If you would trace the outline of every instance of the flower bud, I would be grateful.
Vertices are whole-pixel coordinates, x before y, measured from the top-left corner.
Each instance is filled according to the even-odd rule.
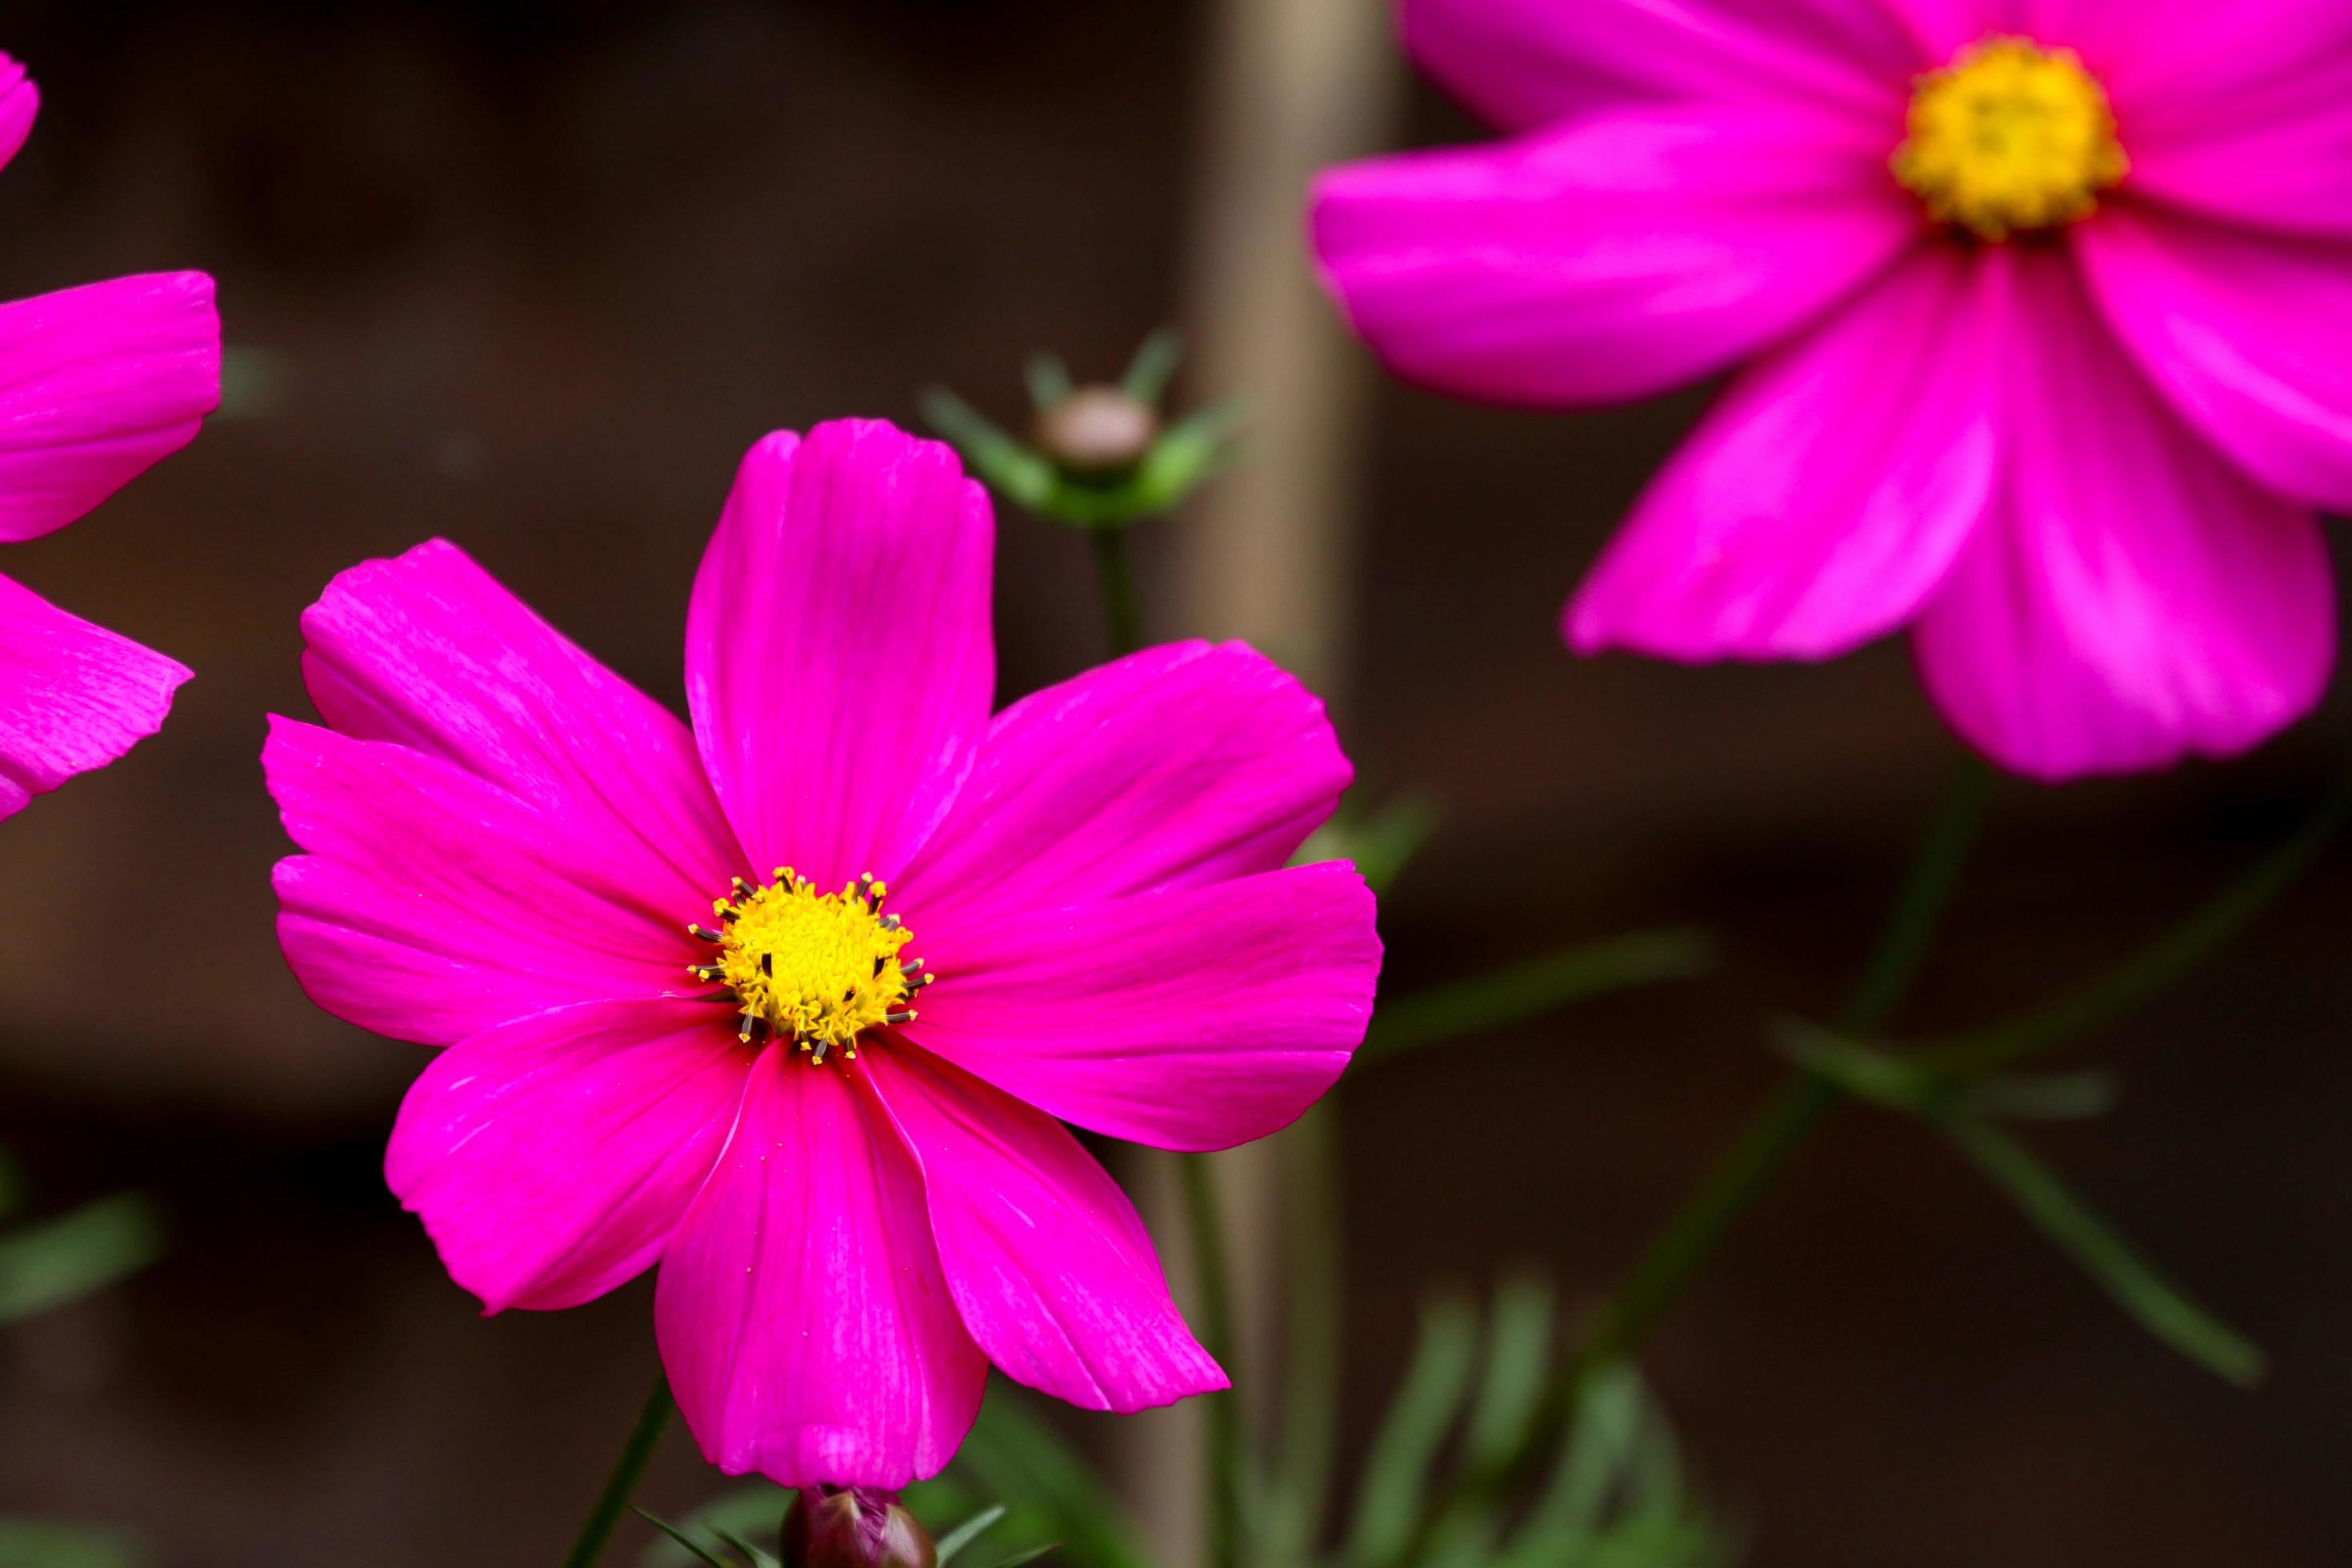
[[[818,1486],[801,1489],[784,1519],[781,1551],[786,1568],[937,1568],[935,1543],[893,1493],[863,1489]]]
[[[1134,468],[1150,451],[1160,430],[1160,416],[1153,407],[1114,385],[1084,385],[1043,411],[1033,432],[1036,447],[1066,472],[1087,478],[1112,478]]]

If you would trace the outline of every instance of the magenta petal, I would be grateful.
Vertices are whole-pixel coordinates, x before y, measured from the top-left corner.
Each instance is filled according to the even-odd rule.
[[[1827,322],[1748,372],[1656,481],[1570,609],[1566,635],[1580,652],[1614,645],[1685,659],[1829,657],[1904,624],[1941,578],[1987,509],[1998,467],[1999,296],[2003,269],[1941,247],[1921,250]]]
[[[306,676],[313,700],[329,724],[350,737],[403,744],[465,769],[545,815],[551,833],[681,925],[703,915],[731,877],[748,868],[711,793],[689,731],[679,720],[562,637],[453,545],[436,540],[389,561],[370,562],[339,575],[303,618]]]
[[[0,541],[28,540],[74,521],[152,464],[188,443],[219,399],[220,332],[210,277],[185,272],[128,278],[0,305]]]
[[[640,1273],[656,1259],[725,1146],[741,1099],[751,1054],[734,1040],[723,1010],[703,1002],[597,1001],[540,1013],[464,1040],[433,1058],[404,1097],[386,1156],[386,1179],[405,1207],[420,1215],[454,1281],[480,1298],[487,1310],[564,1308],[594,1299]]]
[[[687,684],[698,737],[721,802],[760,872],[788,863],[822,886],[834,887],[866,870],[890,878],[940,817],[986,727],[994,676],[989,600],[993,528],[987,498],[945,446],[911,437],[885,423],[845,421],[817,426],[804,440],[772,435],[746,457],[697,580],[688,626]]]
[[[940,979],[923,992],[919,1019],[906,1029],[925,1048],[1059,1119],[1124,1139],[1174,1149],[1220,1149],[1268,1134],[1291,1122],[1335,1081],[1361,1039],[1370,1017],[1381,958],[1372,896],[1351,866],[1328,863],[1046,912],[1013,913],[935,936],[918,926],[915,947]]]
[[[1921,48],[1878,0],[1402,0],[1402,26],[1407,48],[1419,65],[1456,96],[1500,126],[1523,130],[1622,101],[1644,100],[1843,101],[1864,112],[1885,109],[1891,96],[1899,115],[1899,85],[1926,62]]]
[[[28,137],[38,111],[39,94],[23,65],[8,56],[0,52],[0,165],[5,165],[22,147]]]
[[[932,1240],[920,1173],[877,1105],[870,1108],[845,1079],[865,1064],[820,1066],[772,1046],[755,1064],[730,1142],[669,1244],[658,1279],[655,1316],[663,1360],[680,1410],[707,1458],[730,1474],[757,1471],[787,1487],[825,1483],[896,1489],[943,1468],[978,1413],[988,1363],[957,1315]]]
[[[2116,211],[2083,228],[2080,255],[2093,287],[2126,348],[2189,422],[2265,485],[2319,506],[2352,510],[2352,243],[2255,238],[2192,221]]]
[[[2022,13],[2009,29],[2075,48],[2115,101],[2137,182],[2143,153],[2167,154],[2199,136],[2263,141],[2266,130],[2341,103],[2352,83],[2352,9],[2338,0],[2018,0]],[[2252,167],[2244,173],[2259,188],[2270,176]]]
[[[860,1078],[884,1107],[921,1169],[932,1230],[949,1286],[963,1321],[990,1360],[1018,1382],[1084,1407],[1129,1413],[1228,1385],[1224,1373],[1192,1337],[1173,1302],[1152,1244],[1130,1202],[1095,1160],[1056,1121],[923,1052],[902,1046],[883,1046],[860,1054]]]
[[[392,743],[359,741],[296,721],[273,718],[263,763],[289,833],[309,854],[282,860],[276,873],[281,944],[290,966],[315,1003],[339,1016],[383,1035],[443,1045],[558,1004],[630,994],[650,997],[690,985],[686,965],[708,956],[683,931],[699,908],[669,906],[640,893],[629,858],[605,856],[601,840],[572,832],[561,815],[520,801],[450,763]]]
[[[961,922],[966,910],[990,920],[1013,910],[1060,907],[1171,886],[1194,886],[1279,867],[1330,813],[1352,775],[1320,702],[1291,677],[1244,645],[1191,643],[1150,649],[1023,699],[996,717],[948,816],[899,879],[898,900],[920,935]]]
[[[2308,710],[2319,698],[2335,653],[2333,583],[2315,518],[2255,487],[2189,433],[2146,386],[2107,334],[2063,258],[2049,254],[2020,268],[2021,328],[2007,344],[2014,391],[2010,488],[1920,621],[1917,647],[1926,681],[1956,729],[2008,768],[2046,779],[2158,767],[2188,754],[2229,755],[2253,744]],[[2084,437],[2084,410],[2096,411],[2095,438]]]
[[[49,792],[73,775],[106,765],[161,727],[174,693],[192,673],[167,658],[58,609],[12,581],[0,576],[0,819],[23,808],[34,795]]]
[[[1645,395],[1703,375],[1784,336],[1867,280],[1925,231],[1917,206],[1887,175],[1885,127],[1853,124],[1801,109],[1696,105],[1639,112],[1628,110],[1486,148],[1412,153],[1341,167],[1320,177],[1314,193],[1313,239],[1326,284],[1360,333],[1399,374],[1461,395],[1542,405],[1597,404]]]

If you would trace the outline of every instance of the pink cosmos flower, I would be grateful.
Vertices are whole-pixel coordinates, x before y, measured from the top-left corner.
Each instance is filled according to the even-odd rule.
[[[786,1483],[896,1488],[943,1466],[977,1413],[986,1365],[1080,1405],[1129,1412],[1225,1384],[1182,1324],[1135,1210],[1060,1121],[1169,1149],[1220,1149],[1283,1127],[1333,1083],[1367,1026],[1379,963],[1372,896],[1348,864],[1283,868],[1351,776],[1318,701],[1250,648],[1191,643],[1145,651],[990,713],[992,511],[949,449],[877,423],[836,423],[764,439],[744,461],[697,579],[686,633],[689,728],[562,637],[443,542],[345,573],[305,616],[307,683],[328,728],[274,720],[264,763],[298,855],[277,868],[283,951],[312,999],[350,1022],[445,1049],[402,1105],[386,1161],[390,1186],[423,1219],[453,1278],[493,1310],[570,1307],[660,1264],[656,1330],[679,1405],[712,1462]]]
[[[1679,659],[1823,658],[1908,625],[1927,686],[1957,729],[2008,767],[2049,778],[2239,752],[2312,707],[2334,658],[2332,580],[2314,512],[2352,508],[2352,5],[2315,0],[1405,0],[1402,29],[1419,62],[1516,137],[1495,146],[1382,159],[1328,173],[1314,195],[1313,237],[1327,279],[1358,330],[1401,373],[1452,393],[1514,403],[1574,406],[1633,398],[1751,361],[1648,494],[1566,613],[1566,636],[1580,651],[1620,646]]]
[[[199,272],[126,278],[0,305],[0,543],[32,540],[77,520],[159,459],[188,443],[218,401],[220,345],[211,279]],[[0,576],[0,819],[76,774],[107,764],[161,726],[175,690],[191,673],[169,658],[66,613]],[[28,137],[37,110],[38,93],[21,65],[0,54],[0,165],[11,160]]]

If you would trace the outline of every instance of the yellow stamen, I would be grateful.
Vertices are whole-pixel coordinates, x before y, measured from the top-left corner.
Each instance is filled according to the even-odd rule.
[[[915,1014],[903,1004],[929,976],[913,977],[921,961],[902,965],[899,955],[913,935],[896,917],[880,912],[887,886],[868,874],[845,884],[839,893],[824,893],[788,867],[777,868],[771,885],[754,888],[737,879],[729,896],[713,904],[722,930],[688,927],[689,932],[719,947],[718,963],[688,966],[698,979],[723,982],[739,1003],[741,1037],[748,1043],[762,1030],[797,1044],[821,1063],[834,1047],[854,1060],[859,1035],[886,1024],[910,1021]]]
[[[1960,225],[1989,242],[2075,222],[2094,213],[2100,194],[2120,183],[2129,169],[2112,108],[2102,86],[2070,48],[2047,49],[2022,38],[2001,37],[1969,47],[1948,67],[1918,78],[1908,110],[1907,138],[1891,161],[1897,181],[1922,199],[1937,221]]]

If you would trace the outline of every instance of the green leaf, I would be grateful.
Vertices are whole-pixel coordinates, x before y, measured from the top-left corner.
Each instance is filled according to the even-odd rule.
[[[1875,1050],[1801,1020],[1780,1020],[1769,1031],[1781,1054],[1855,1098],[1909,1114],[1931,1117],[1950,1107],[1997,1119],[2067,1120],[2103,1115],[2115,1102],[2118,1088],[2112,1075],[2095,1072],[2032,1076],[1953,1077],[1916,1058]]]
[[[676,1538],[680,1531],[704,1530],[717,1542],[723,1539],[719,1532],[738,1535],[775,1533],[793,1498],[792,1491],[765,1481],[756,1481],[726,1492],[697,1510],[677,1529],[649,1515],[646,1517]],[[688,1541],[691,1553],[671,1541],[658,1541],[649,1544],[638,1559],[639,1568],[681,1568],[695,1560],[708,1561],[707,1548]]]
[[[737,1533],[705,1521],[713,1536],[739,1554],[751,1568],[781,1568],[781,1564],[775,1556],[755,1545]]]
[[[1555,1324],[1555,1301],[1549,1284],[1528,1275],[1507,1279],[1497,1291],[1491,1319],[1486,1359],[1479,1392],[1473,1405],[1465,1444],[1466,1461],[1475,1467],[1498,1463],[1517,1447],[1538,1401],[1551,1361]]]
[[[1600,1522],[1614,1483],[1633,1452],[1644,1411],[1639,1378],[1625,1365],[1616,1364],[1592,1371],[1582,1384],[1573,1421],[1559,1452],[1551,1478],[1530,1513],[1524,1532],[1525,1538],[1573,1542],[1588,1537]]]
[[[1958,1090],[1958,1102],[1972,1113],[1997,1120],[2078,1120],[2101,1116],[2112,1110],[2119,1096],[2119,1083],[2114,1075],[2101,1070],[2026,1077],[2003,1075],[1969,1084]]]
[[[1390,1563],[1406,1544],[1425,1494],[1432,1465],[1462,1405],[1476,1364],[1477,1313],[1466,1300],[1452,1296],[1437,1298],[1423,1310],[1419,1342],[1399,1394],[1374,1440],[1360,1484],[1346,1555],[1358,1563]]]
[[[695,1541],[681,1529],[640,1507],[632,1506],[632,1510],[653,1525],[672,1542],[685,1553],[685,1557],[670,1560],[683,1562],[688,1560],[707,1564],[711,1568],[740,1568],[736,1564],[730,1564]],[[658,1560],[649,1553],[640,1561],[650,1563]]]
[[[938,1563],[944,1565],[950,1562],[957,1553],[1005,1517],[1009,1510],[1004,1504],[995,1504],[969,1519],[936,1541]]]
[[[1003,1501],[1013,1509],[1017,1524],[1037,1524],[1066,1544],[1074,1559],[1090,1568],[1150,1568],[1150,1562],[1120,1505],[1106,1485],[1052,1428],[1033,1414],[1023,1396],[996,1378],[955,1463],[958,1472],[981,1495]]]
[[[12,1321],[70,1302],[145,1268],[163,1250],[163,1226],[154,1206],[143,1196],[127,1193],[94,1202],[53,1220],[0,1237],[0,1322]]]
[[[1909,1060],[1872,1049],[1801,1020],[1777,1020],[1767,1030],[1777,1047],[1790,1060],[1857,1099],[1912,1115],[1928,1114],[1947,1092],[1943,1080]]]
[[[0,1568],[142,1568],[151,1559],[132,1536],[121,1530],[18,1519],[0,1519]]]
[[[1016,1552],[1012,1555],[996,1560],[987,1568],[1017,1568],[1042,1558],[1059,1548],[1062,1543],[1058,1542],[1051,1542]]]
[[[1937,1124],[1968,1157],[2012,1199],[2027,1218],[2153,1335],[2213,1373],[2241,1386],[2252,1386],[2263,1376],[2266,1360],[2258,1347],[2211,1315],[2138,1257],[2120,1235],[2011,1136],[1978,1118],[1955,1112],[1940,1119]]]
[[[1438,986],[1383,1004],[1376,1014],[1358,1059],[1371,1059],[1475,1034],[1542,1015],[1569,1005],[1632,987],[1702,974],[1713,967],[1716,946],[1706,932],[1687,927],[1636,933],[1578,947],[1472,978]]]

